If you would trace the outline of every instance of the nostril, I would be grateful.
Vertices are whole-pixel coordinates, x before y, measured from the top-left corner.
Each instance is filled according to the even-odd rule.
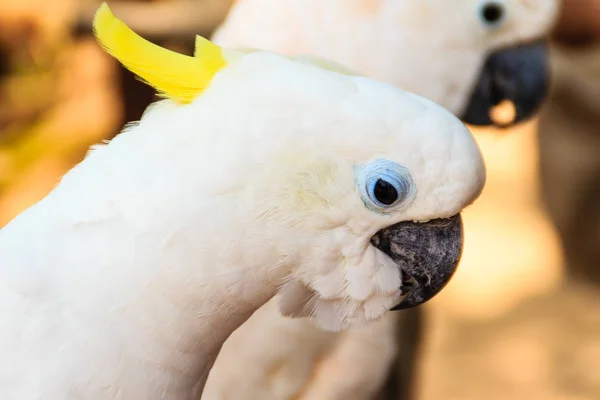
[[[499,22],[503,20],[505,14],[505,10],[503,4],[495,2],[489,2],[482,6],[481,11],[481,17],[486,24],[491,25],[495,25],[499,23]]]

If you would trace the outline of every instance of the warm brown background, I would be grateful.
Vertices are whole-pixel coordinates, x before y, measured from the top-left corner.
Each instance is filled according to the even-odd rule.
[[[585,9],[585,5],[594,1],[573,0],[561,22],[560,39],[578,44],[576,48],[554,47],[553,64],[555,70],[553,95],[545,109],[539,135],[536,121],[508,132],[474,130],[488,164],[488,185],[480,200],[465,213],[466,247],[459,273],[445,291],[428,306],[428,333],[420,377],[420,398],[426,400],[514,400],[600,400],[600,292],[589,283],[600,276],[600,45],[587,44],[594,35],[600,35],[600,7]],[[90,15],[98,2],[81,0],[0,0],[0,226],[50,191],[62,174],[83,158],[88,146],[116,134],[124,121],[136,118],[153,95],[102,53],[87,33]],[[131,20],[123,11],[119,14],[130,23],[134,18],[141,33],[158,36],[163,45],[184,49],[193,32],[208,34],[223,15],[232,0],[196,0],[196,12],[180,22],[175,40],[162,40],[157,15],[181,17],[182,13],[167,0],[158,2],[143,15],[131,9]],[[123,93],[128,96],[128,109],[123,109]],[[564,277],[574,275],[578,281]]]

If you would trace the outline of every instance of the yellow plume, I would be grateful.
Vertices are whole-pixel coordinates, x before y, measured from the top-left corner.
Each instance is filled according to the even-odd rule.
[[[174,52],[156,45],[140,37],[114,15],[107,4],[103,3],[96,13],[94,20],[94,32],[99,42],[106,51],[148,84],[156,89],[161,96],[169,98],[179,103],[190,103],[202,93],[209,85],[216,73],[227,64],[220,47],[206,39],[200,37],[196,37],[196,51],[193,57]]]

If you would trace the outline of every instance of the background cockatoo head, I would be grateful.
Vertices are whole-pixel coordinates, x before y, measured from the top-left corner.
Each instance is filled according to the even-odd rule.
[[[362,77],[331,71],[337,67],[308,58],[296,59],[268,52],[227,50],[198,37],[195,57],[177,54],[142,39],[115,17],[105,3],[96,14],[95,33],[105,49],[167,99],[151,107],[138,124],[140,132],[161,137],[160,142],[178,142],[177,152],[163,162],[180,164],[180,178],[190,189],[190,196],[176,200],[183,206],[196,202],[210,204],[211,216],[200,229],[211,229],[211,237],[201,244],[209,251],[218,252],[223,264],[256,266],[256,270],[272,267],[270,278],[278,288],[283,314],[313,317],[324,329],[339,329],[378,318],[394,306],[405,308],[419,305],[437,294],[450,279],[460,258],[462,243],[461,210],[478,198],[485,181],[485,169],[479,149],[467,128],[450,112],[430,101],[387,84]],[[254,290],[260,290],[261,281],[252,286],[253,274],[243,279]],[[161,152],[145,143],[139,151]]]
[[[213,36],[213,41],[226,46],[254,47],[289,54],[310,54],[334,60],[366,76],[387,82],[432,100],[451,111],[467,123],[477,125],[505,125],[505,121],[493,121],[489,114],[492,108],[507,99],[515,105],[514,123],[526,120],[535,114],[547,93],[548,73],[546,48],[542,40],[553,23],[557,14],[558,0],[280,0],[237,0],[227,18]]]

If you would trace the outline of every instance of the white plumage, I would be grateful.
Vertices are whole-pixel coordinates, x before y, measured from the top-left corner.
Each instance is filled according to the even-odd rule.
[[[7,400],[56,399],[185,399],[199,395],[221,345],[249,316],[279,292],[283,311],[313,318],[320,326],[335,330],[378,319],[399,300],[400,271],[394,262],[369,242],[374,233],[399,221],[441,218],[457,214],[481,193],[486,173],[479,150],[466,127],[448,111],[429,101],[386,84],[359,77],[342,75],[272,53],[253,52],[240,55],[218,71],[203,94],[186,106],[167,99],[151,107],[138,124],[132,125],[108,144],[97,147],[62,179],[51,193],[0,230],[0,398]],[[356,167],[382,157],[409,168],[416,195],[392,213],[380,214],[367,208],[356,187]],[[311,307],[304,307],[307,294]]]

